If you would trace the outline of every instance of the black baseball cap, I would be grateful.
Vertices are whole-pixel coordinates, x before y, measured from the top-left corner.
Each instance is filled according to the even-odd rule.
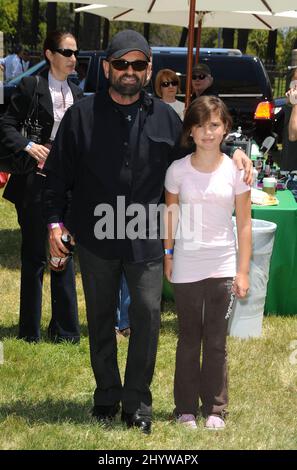
[[[203,74],[207,75],[211,75],[211,71],[208,65],[204,63],[200,63],[195,65],[194,65],[192,70],[192,74],[195,75]]]
[[[148,43],[144,37],[139,33],[135,31],[131,30],[124,30],[117,33],[111,40],[106,51],[106,55],[107,59],[112,58],[119,58],[131,51],[139,51],[143,53],[149,60],[151,53],[150,48]]]

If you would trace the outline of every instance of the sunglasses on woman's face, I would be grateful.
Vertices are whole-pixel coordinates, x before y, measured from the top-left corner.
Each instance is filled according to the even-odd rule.
[[[65,57],[71,57],[73,54],[75,57],[75,59],[78,55],[79,51],[77,50],[67,49],[63,49],[60,48],[53,50],[53,52],[57,52]]]
[[[192,76],[192,80],[203,80],[207,77],[206,76],[205,74],[200,74],[196,75],[194,73]]]
[[[170,85],[174,87],[177,86],[178,86],[178,82],[177,80],[173,80],[171,81],[167,81],[161,82],[161,87],[162,87],[166,88],[170,86]]]
[[[122,59],[115,59],[110,61],[111,64],[113,68],[119,71],[123,71],[128,69],[130,65],[134,71],[143,71],[147,68],[148,64],[148,61],[142,60],[137,60],[130,62],[126,60]]]

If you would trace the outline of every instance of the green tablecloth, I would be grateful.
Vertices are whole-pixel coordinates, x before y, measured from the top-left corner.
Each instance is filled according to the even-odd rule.
[[[270,266],[269,278],[265,308],[265,313],[270,313],[284,315],[297,314],[297,205],[293,196],[290,191],[277,191],[277,197],[280,203],[278,206],[263,207],[252,205],[252,218],[275,222],[277,226],[273,251]]]

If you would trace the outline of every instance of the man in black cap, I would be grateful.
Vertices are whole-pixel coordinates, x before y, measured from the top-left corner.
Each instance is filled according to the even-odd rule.
[[[97,385],[94,394],[93,416],[103,423],[110,422],[114,419],[122,403],[122,420],[129,427],[136,426],[147,434],[151,432],[152,400],[150,388],[154,370],[160,322],[160,307],[163,277],[163,247],[158,232],[157,206],[162,196],[166,169],[171,161],[177,157],[178,143],[181,130],[181,122],[176,112],[164,102],[148,95],[143,89],[151,74],[151,51],[145,38],[133,30],[124,30],[115,35],[108,47],[103,65],[105,75],[109,82],[109,89],[74,104],[66,113],[61,123],[45,167],[47,172],[45,196],[45,204],[48,222],[51,226],[49,237],[51,256],[64,257],[68,251],[62,243],[60,223],[63,218],[67,190],[72,191],[72,201],[67,228],[75,239],[79,258],[86,304],[92,366]],[[124,381],[122,385],[117,360],[117,347],[115,329],[117,304],[121,275],[124,270],[131,299],[129,314],[131,332]]]
[[[137,426],[146,434],[151,431],[152,399],[150,389],[155,363],[160,321],[160,308],[163,274],[163,250],[162,243],[157,234],[158,226],[156,214],[149,219],[149,211],[159,203],[162,194],[166,168],[174,157],[175,147],[181,131],[181,122],[177,114],[160,100],[153,98],[143,91],[143,87],[151,75],[151,51],[145,38],[133,30],[125,30],[115,35],[107,49],[103,67],[110,86],[108,92],[104,91],[88,98],[70,108],[62,122],[46,164],[47,174],[45,201],[48,221],[54,228],[49,231],[51,256],[63,257],[67,251],[61,242],[61,230],[59,226],[64,209],[66,190],[72,190],[72,204],[68,229],[75,238],[80,264],[86,303],[90,342],[91,362],[97,385],[94,395],[93,415],[101,422],[112,421],[122,405],[122,419],[129,427]],[[131,298],[129,313],[131,332],[124,382],[122,386],[117,360],[117,350],[115,330],[117,302],[122,271],[124,271]],[[136,237],[131,227],[134,204],[140,204],[144,212]],[[107,216],[111,207],[113,216]]]
[[[201,64],[194,65],[192,71],[192,89],[193,91],[192,96],[192,100],[200,96],[207,95],[217,95],[217,91],[215,89],[213,85],[213,78],[211,74],[211,71],[208,65],[203,63],[199,63]]]

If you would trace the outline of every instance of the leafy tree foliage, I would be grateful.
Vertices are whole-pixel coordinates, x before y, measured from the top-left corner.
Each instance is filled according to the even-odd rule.
[[[32,49],[36,48],[40,50],[47,31],[46,18],[46,12],[47,4],[36,0],[22,0],[23,12],[21,32],[17,29],[19,0],[0,0],[0,30],[4,33],[6,53],[12,44],[20,41],[24,45]],[[79,43],[85,48],[91,48],[95,45],[102,47],[104,19],[100,21],[99,17],[93,18],[89,15],[80,14],[80,20]],[[297,48],[297,28],[288,28],[277,31],[276,64],[285,65],[291,63],[291,52],[293,48]],[[150,45],[159,45],[178,46],[183,28],[172,26],[151,24],[150,29]],[[247,53],[254,54],[265,60],[267,54],[268,31],[250,30],[248,36]],[[75,19],[74,4],[60,2],[57,6],[57,29],[75,31]],[[210,28],[202,29],[201,47],[218,47],[218,29]],[[143,25],[139,23],[123,22],[111,22],[109,32],[110,36],[125,28],[131,28],[142,33],[144,32]],[[237,47],[237,31],[235,34],[234,47]],[[90,35],[90,24],[93,24],[94,32]],[[88,38],[91,42],[88,47]],[[95,40],[98,35],[98,41]]]

